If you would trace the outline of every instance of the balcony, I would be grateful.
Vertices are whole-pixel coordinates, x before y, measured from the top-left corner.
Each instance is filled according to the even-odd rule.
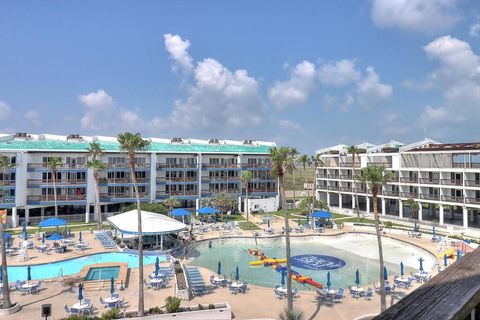
[[[400,182],[405,183],[418,183],[418,181],[417,177],[400,177]]]
[[[383,193],[383,195],[388,196],[392,196],[396,197],[399,196],[399,192],[398,191],[390,190],[385,190]]]
[[[459,179],[441,179],[441,184],[444,185],[448,185],[461,186],[463,185],[463,181]]]
[[[86,185],[86,180],[82,179],[67,179],[63,180],[58,180],[56,181],[56,185],[57,187],[68,186],[77,187]],[[53,180],[43,179],[28,179],[27,182],[27,187],[41,187],[39,186],[52,187],[53,189]]]
[[[202,169],[207,170],[221,170],[236,169],[240,169],[243,167],[239,164],[202,164]]]
[[[243,170],[254,169],[270,169],[272,168],[272,164],[271,163],[265,164],[258,164],[242,163],[241,166]]]
[[[133,181],[129,178],[100,178],[99,181],[100,184],[105,184],[112,185],[119,184],[123,185],[128,184],[133,184]],[[138,185],[145,184],[149,184],[151,179],[147,178],[136,178],[136,182]]]
[[[278,189],[276,188],[249,188],[248,190],[249,194],[254,193],[277,193],[278,191]],[[246,190],[244,187],[242,190],[242,191],[245,195]]]
[[[219,182],[219,183],[223,182],[240,183],[240,177],[218,177],[202,176],[202,181],[211,182]],[[252,182],[254,180],[256,180],[252,178]]]
[[[213,195],[222,193],[231,194],[240,194],[242,190],[238,189],[209,189],[207,190],[202,190],[202,195]],[[249,189],[249,193],[253,193],[250,190],[256,190],[252,188],[253,189]]]
[[[420,198],[425,200],[429,200],[438,201],[440,200],[440,196],[437,194],[422,194],[424,193],[420,194]]]
[[[410,198],[415,199],[413,198],[418,198],[418,193],[414,192],[400,192],[400,196],[406,198]]]
[[[4,186],[2,187],[9,186],[15,186],[16,181],[14,180],[0,180],[0,186]]]
[[[387,161],[382,161],[378,162],[369,162],[368,161],[367,166],[378,166],[382,167],[382,166],[386,168],[390,168],[392,167],[392,163]]]
[[[178,197],[186,196],[190,197],[194,197],[198,196],[198,191],[196,190],[174,190],[176,191],[170,190],[172,191],[157,191],[156,193],[156,197],[159,198]]]
[[[339,177],[339,175],[337,174],[329,174],[328,173],[327,178],[332,179],[338,179]]]
[[[466,180],[465,183],[466,186],[475,187],[480,187],[480,180]]]
[[[353,163],[351,162],[340,162],[339,165],[339,167],[347,167],[351,168],[353,165]],[[359,162],[355,162],[354,168],[358,168],[360,167],[360,163]]]
[[[27,203],[37,203],[48,202],[53,203],[54,201],[54,197],[53,193],[48,195],[28,195],[27,198]],[[82,202],[86,200],[86,195],[84,194],[76,195],[72,195],[58,194],[57,197],[57,202]]]
[[[320,190],[328,190],[328,187],[324,185],[317,185],[317,189]]]
[[[350,187],[339,187],[340,192],[341,191],[348,192],[352,192],[352,188]]]
[[[398,182],[399,180],[399,176],[397,175],[392,176],[389,180],[389,182]]]
[[[439,178],[420,178],[419,181],[420,184],[438,184],[440,180]]]
[[[353,176],[352,178],[352,175],[339,175],[339,178],[343,180],[352,180]]]
[[[317,174],[317,178],[327,178],[327,175],[325,174]]]
[[[170,178],[157,177],[156,179],[156,183],[159,184],[164,184],[169,183],[173,184],[186,183],[198,183],[198,178],[196,177],[168,177]]]
[[[170,164],[162,163],[158,163],[156,164],[156,168],[157,170],[168,169],[185,169],[194,170],[198,169],[198,165],[197,163],[189,164],[191,163],[183,164]]]
[[[109,201],[113,199],[123,199],[121,200],[130,199],[135,199],[136,197],[135,191],[131,193],[100,193],[100,199],[103,201]],[[144,192],[143,192],[139,194],[140,198],[145,198],[149,199],[150,197],[150,193]]]
[[[107,163],[108,169],[126,169],[130,170],[130,166],[129,163],[118,163],[112,164],[114,163]],[[150,163],[137,163],[139,164],[135,164],[135,170],[148,169],[150,168]]]
[[[15,198],[11,196],[5,197],[1,197],[0,195],[0,204],[11,204],[15,203]]]
[[[465,197],[465,202],[469,204],[473,204],[480,205],[480,198],[474,197]]]
[[[337,186],[328,186],[328,190],[333,191],[338,191],[339,189],[339,187]]]
[[[75,163],[76,164],[66,163],[61,163],[57,168],[57,170],[86,170],[86,166],[85,164],[81,164]],[[50,168],[48,162],[42,162],[40,163],[28,163],[27,168],[27,170],[50,170]]]
[[[452,196],[444,195],[440,198],[442,198],[442,201],[453,202],[460,203],[464,203],[464,196]]]
[[[382,195],[382,191],[379,187],[378,194],[378,195]],[[372,189],[368,189],[367,193],[370,194],[372,194]]]

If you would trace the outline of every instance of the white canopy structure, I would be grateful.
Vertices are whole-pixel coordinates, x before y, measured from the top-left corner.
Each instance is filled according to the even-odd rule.
[[[187,227],[185,224],[162,214],[159,214],[141,210],[142,226],[142,235],[158,235],[176,233],[186,229]],[[137,209],[109,217],[106,219],[120,232],[126,234],[138,235],[138,222]]]

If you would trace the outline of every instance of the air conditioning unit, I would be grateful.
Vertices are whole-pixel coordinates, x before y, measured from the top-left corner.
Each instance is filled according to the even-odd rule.
[[[209,139],[209,144],[220,144],[220,143],[219,139]]]
[[[246,145],[253,145],[253,140],[243,140],[243,144]]]
[[[181,138],[175,137],[177,138],[171,138],[171,143],[183,143],[183,139]]]
[[[67,136],[67,140],[80,140],[83,138],[78,134],[70,134]]]
[[[16,133],[14,137],[17,138],[24,138],[24,139],[28,138],[28,134],[25,132],[19,132],[17,133]]]

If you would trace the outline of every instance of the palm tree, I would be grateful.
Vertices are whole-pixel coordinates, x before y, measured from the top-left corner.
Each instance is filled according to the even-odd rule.
[[[140,201],[140,197],[136,181],[135,170],[135,156],[138,151],[143,151],[149,146],[150,142],[143,139],[139,133],[124,132],[119,134],[117,138],[120,150],[125,152],[128,154],[130,169],[130,173],[134,190],[136,196],[136,200],[138,217],[138,245],[139,267],[139,289],[138,312],[139,317],[144,317],[144,292],[143,283],[144,279],[143,270],[143,246],[142,225]]]
[[[302,311],[294,309],[295,310],[292,310],[284,309],[280,315],[279,313],[279,320],[303,320],[304,318],[304,314]]]
[[[291,174],[292,174],[293,192],[293,207],[295,210],[296,206],[296,191],[295,174],[295,170],[292,170]],[[298,152],[296,148],[291,148],[292,154],[296,155],[295,156],[295,158],[297,154],[298,156]],[[296,159],[293,160],[296,161]]]
[[[285,191],[285,173],[291,173],[295,168],[295,162],[296,150],[289,147],[271,147],[270,152],[270,156],[272,163],[271,176],[278,178],[280,195],[282,203],[282,208],[284,213],[285,231],[286,256],[287,262],[287,308],[289,311],[293,310],[292,283],[291,280],[291,262],[289,226],[289,221],[288,212],[286,204]]]
[[[107,170],[107,165],[102,161],[97,158],[102,155],[104,151],[98,142],[92,142],[87,149],[88,153],[91,158],[86,164],[87,167],[93,169],[93,174],[95,182],[95,193],[96,191],[95,199],[95,214],[97,218],[97,230],[102,230],[102,215],[100,203],[99,178],[99,171]]]
[[[358,199],[358,195],[355,180],[355,160],[356,156],[359,152],[359,148],[357,146],[353,145],[349,147],[348,146],[347,151],[348,153],[352,154],[352,177],[354,181],[353,185],[355,197],[356,210],[358,219],[360,217],[360,213]]]
[[[252,179],[252,172],[250,171],[242,171],[241,176],[241,180],[245,187],[246,193],[246,213],[247,223],[249,220],[249,211],[248,198],[249,184]]]
[[[57,193],[56,186],[57,175],[58,171],[58,167],[62,165],[63,161],[61,157],[49,157],[48,160],[47,165],[50,170],[52,177],[53,185],[54,199],[55,217],[58,217]]]
[[[308,163],[309,165],[309,158],[307,155],[303,154],[298,157],[298,161],[302,163],[304,179],[305,179],[305,184],[304,189],[306,189],[307,191],[307,199],[311,199],[308,197],[308,181],[306,171],[306,167]]]
[[[317,167],[323,166],[324,164],[322,160],[321,161],[320,156],[319,154],[315,154],[311,156],[311,163],[312,163],[314,168],[313,173],[313,177],[314,189],[313,199],[316,199],[317,194],[316,193],[317,184],[316,183],[316,171]],[[313,205],[311,211],[312,213],[313,211]]]
[[[5,231],[3,223],[0,220],[0,231],[1,247],[2,263],[1,261],[2,269],[2,273],[3,285],[2,289],[3,293],[3,300],[2,309],[9,309],[12,305],[10,298],[9,289],[8,275],[7,271],[6,246]],[[6,168],[13,168],[15,165],[10,162],[10,157],[6,155],[0,155],[0,170],[5,173]],[[0,192],[4,193],[3,192],[3,187],[4,186],[0,185]]]
[[[174,207],[178,206],[180,205],[178,200],[176,198],[172,197],[168,198],[163,201],[163,205],[168,208],[169,208],[170,211],[172,211]]]
[[[417,219],[420,208],[419,204],[414,199],[410,198],[406,200],[405,203],[411,209],[412,213],[412,218]]]
[[[378,247],[379,259],[379,272],[380,284],[381,306],[382,313],[386,308],[386,302],[384,278],[384,266],[383,251],[380,230],[379,226],[378,203],[378,199],[377,201],[378,194],[382,187],[388,183],[392,177],[393,173],[387,170],[382,166],[377,166],[373,165],[362,169],[362,175],[357,179],[363,183],[367,183],[371,185],[374,214],[375,227],[376,231]]]

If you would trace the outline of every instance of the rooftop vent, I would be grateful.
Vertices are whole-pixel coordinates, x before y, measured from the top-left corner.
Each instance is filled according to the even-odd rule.
[[[70,134],[67,136],[67,140],[80,140],[83,138],[78,134]]]
[[[176,138],[171,138],[171,143],[183,143],[183,139],[182,138],[178,138],[178,137]]]
[[[29,137],[29,135],[25,132],[20,132],[16,133],[14,137],[17,138],[25,139]]]
[[[209,139],[209,144],[219,144],[220,143],[219,139]]]
[[[243,140],[243,144],[246,145],[253,145],[253,140]]]

